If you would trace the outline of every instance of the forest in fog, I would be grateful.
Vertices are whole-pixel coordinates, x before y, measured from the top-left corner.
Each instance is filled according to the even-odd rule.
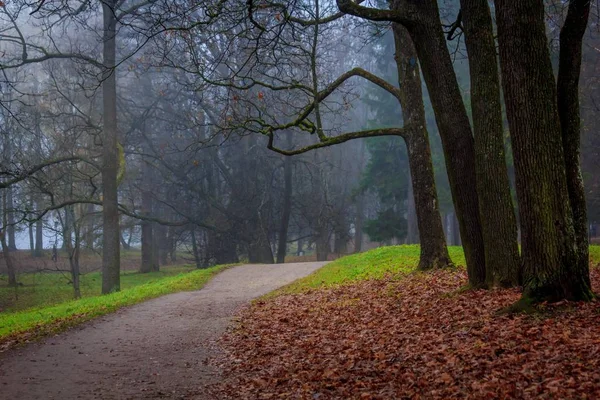
[[[47,259],[53,247],[66,253],[72,277],[89,270],[79,259],[88,252],[102,253],[103,293],[119,290],[120,249],[141,248],[140,272],[152,271],[182,256],[200,268],[246,260],[252,263],[284,262],[286,256],[312,255],[319,261],[385,244],[422,243],[421,268],[441,267],[451,263],[444,246],[464,244],[471,284],[511,285],[523,282],[516,241],[538,235],[522,218],[531,211],[528,221],[537,219],[535,201],[523,192],[525,211],[519,206],[517,184],[521,173],[523,187],[535,182],[549,190],[528,161],[529,144],[522,142],[521,164],[515,165],[506,108],[519,120],[519,102],[510,91],[512,108],[500,101],[496,53],[488,47],[469,44],[468,30],[481,29],[496,34],[496,8],[482,12],[457,0],[428,1],[412,22],[393,15],[416,2],[299,0],[273,1],[41,1],[13,0],[0,3],[0,125],[2,209],[2,251],[9,284],[15,284],[18,274],[32,269],[11,255],[17,248]],[[578,240],[596,236],[596,221],[600,220],[599,145],[598,129],[600,40],[597,4],[587,2],[590,23],[582,39],[580,104],[581,108],[581,161],[588,217],[575,221]],[[570,2],[546,0],[542,32],[548,39],[549,60],[556,76],[561,52],[559,37]],[[538,233],[549,242],[557,239]],[[561,216],[564,210],[548,209]]]

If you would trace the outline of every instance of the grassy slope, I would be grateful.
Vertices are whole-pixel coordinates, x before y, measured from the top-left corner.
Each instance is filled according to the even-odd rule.
[[[113,312],[122,307],[131,305],[170,293],[199,289],[214,275],[228,266],[217,266],[207,269],[188,272],[181,268],[148,274],[130,273],[123,273],[122,291],[104,296],[93,295],[77,300],[72,300],[49,306],[44,306],[8,313],[0,313],[0,342],[11,340],[19,341],[21,336],[25,336],[25,339],[42,336],[66,329],[66,328],[102,315]]]
[[[271,297],[278,294],[303,292],[310,289],[326,287],[342,284],[349,284],[356,281],[381,278],[388,274],[406,274],[414,271],[418,263],[419,257],[419,245],[403,245],[377,248],[363,253],[350,255],[336,260],[306,277],[298,280],[287,286],[266,296]],[[455,264],[461,266],[465,265],[464,253],[461,246],[450,246],[449,251],[450,255]],[[600,263],[600,246],[590,246],[590,259],[593,265]]]
[[[286,293],[297,293],[311,289],[352,283],[356,281],[381,278],[388,274],[405,274],[414,271],[418,263],[420,250],[418,245],[403,245],[401,246],[390,246],[377,248],[363,253],[355,254],[338,259],[330,263],[306,277],[298,280],[268,295],[268,297]],[[449,252],[452,259],[457,265],[465,265],[462,247],[454,246],[449,248]]]

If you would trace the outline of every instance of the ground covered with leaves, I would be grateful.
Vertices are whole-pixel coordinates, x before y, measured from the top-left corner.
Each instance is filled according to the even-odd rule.
[[[218,398],[255,399],[353,399],[542,398],[600,399],[600,302],[544,305],[540,313],[532,315],[498,315],[497,311],[515,302],[521,296],[517,290],[462,291],[467,279],[463,268],[446,271],[392,276],[297,294],[285,294],[259,301],[243,312],[235,328],[221,340],[226,356],[221,362],[226,380],[214,389]],[[595,291],[600,293],[600,272],[593,267],[592,278]]]

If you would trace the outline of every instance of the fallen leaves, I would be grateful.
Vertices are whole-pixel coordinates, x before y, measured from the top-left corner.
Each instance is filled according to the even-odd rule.
[[[496,315],[496,311],[515,302],[521,296],[517,290],[461,291],[466,282],[466,272],[458,270],[410,275],[401,280],[386,279],[360,282],[353,285],[295,295],[284,295],[257,303],[243,312],[237,327],[224,336],[221,343],[228,356],[222,361],[226,380],[216,387],[218,397],[263,399],[276,398],[326,399],[455,398],[600,398],[600,306],[599,302],[547,305],[541,315]],[[600,287],[600,274],[594,267],[592,277],[595,289]]]

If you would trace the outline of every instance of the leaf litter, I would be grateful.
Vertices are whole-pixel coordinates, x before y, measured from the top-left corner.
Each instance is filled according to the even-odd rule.
[[[516,289],[478,290],[460,290],[467,282],[466,271],[456,269],[409,275],[400,280],[393,277],[297,294],[289,294],[256,302],[242,312],[235,325],[220,341],[225,355],[217,361],[224,372],[224,380],[210,389],[219,398],[246,399],[436,399],[460,398],[475,399],[555,399],[559,398],[600,399],[600,302],[583,303],[566,302],[542,305],[540,313],[499,315],[497,311],[519,300],[520,292]],[[600,272],[594,267],[591,274],[594,289],[600,288]]]

